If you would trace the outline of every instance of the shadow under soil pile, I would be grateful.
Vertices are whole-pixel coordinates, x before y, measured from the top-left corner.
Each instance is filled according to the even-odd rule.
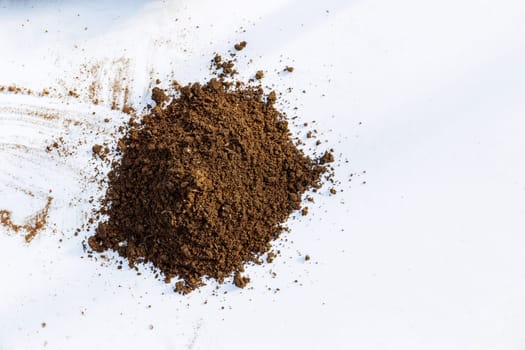
[[[311,159],[294,145],[285,118],[275,107],[276,96],[274,92],[266,94],[261,87],[230,82],[220,75],[204,84],[195,83],[185,86],[176,86],[172,96],[168,97],[158,87],[153,90],[153,99],[158,103],[139,125],[133,125],[120,143],[122,158],[109,175],[109,185],[102,210],[108,219],[99,224],[95,235],[89,239],[90,248],[98,252],[110,249],[129,259],[130,263],[150,262],[163,273],[167,281],[174,277],[182,279],[176,284],[176,291],[187,293],[202,285],[206,276],[222,282],[233,274],[235,284],[243,288],[249,280],[240,274],[246,262],[255,261],[271,248],[271,242],[280,235],[290,214],[301,207],[301,196],[306,190],[320,188],[321,176],[327,169],[323,163],[334,160],[332,156]]]

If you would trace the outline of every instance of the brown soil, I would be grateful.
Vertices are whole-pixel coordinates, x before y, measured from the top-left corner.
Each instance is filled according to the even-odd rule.
[[[105,160],[110,151],[108,147],[107,146],[105,147],[101,145],[97,144],[95,144],[92,148],[93,156],[98,156],[100,159]]]
[[[242,50],[247,46],[247,42],[246,41],[242,41],[239,43],[234,45],[234,47],[237,51],[241,51]]]
[[[250,279],[247,277],[241,275],[240,272],[236,271],[234,275],[234,283],[236,287],[241,288],[245,288],[248,283],[249,283]]]
[[[48,197],[45,206],[39,211],[26,220],[24,224],[20,225],[14,224],[11,218],[12,213],[7,210],[0,210],[0,223],[1,225],[10,229],[17,233],[22,230],[26,232],[24,239],[29,243],[47,223],[48,212],[52,201],[52,197]]]
[[[163,273],[167,281],[178,276],[181,280],[176,283],[176,291],[187,293],[204,284],[203,278],[208,277],[222,282],[233,275],[235,286],[245,287],[250,279],[241,275],[247,262],[259,262],[260,256],[271,249],[271,242],[279,236],[286,221],[292,212],[301,209],[301,198],[304,191],[321,187],[321,176],[327,169],[324,163],[333,161],[332,153],[327,153],[320,159],[311,159],[294,145],[285,116],[274,107],[277,95],[273,92],[266,94],[261,86],[252,86],[230,80],[236,72],[231,61],[224,61],[217,55],[212,62],[219,78],[214,78],[204,84],[195,83],[184,86],[174,83],[174,91],[167,96],[161,89],[153,88],[153,98],[158,105],[143,120],[141,125],[133,124],[127,134],[119,143],[123,158],[109,174],[109,185],[101,212],[108,215],[107,221],[100,223],[95,234],[88,241],[91,248],[98,252],[110,249],[129,259],[130,265],[142,262],[150,262]]]

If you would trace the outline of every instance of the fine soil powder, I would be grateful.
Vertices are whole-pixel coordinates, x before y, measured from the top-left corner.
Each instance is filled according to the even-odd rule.
[[[131,265],[142,262],[150,262],[163,273],[167,281],[177,276],[176,290],[185,294],[204,284],[203,278],[212,278],[222,282],[233,275],[236,286],[244,287],[250,280],[242,274],[245,263],[258,261],[284,229],[283,225],[292,212],[301,209],[301,198],[304,191],[321,187],[321,175],[328,169],[324,163],[333,161],[333,156],[327,153],[318,159],[311,159],[295,146],[290,134],[285,116],[275,108],[276,96],[275,92],[265,93],[262,87],[232,82],[233,70],[231,61],[225,62],[217,55],[213,61],[218,78],[213,78],[204,84],[195,83],[184,86],[174,83],[174,91],[168,97],[162,89],[155,88],[151,96],[157,105],[142,120],[140,124],[132,124],[126,136],[118,143],[123,157],[109,174],[109,185],[101,212],[107,215],[106,221],[99,224],[94,235],[88,241],[91,248],[99,253],[110,248],[128,259]]]

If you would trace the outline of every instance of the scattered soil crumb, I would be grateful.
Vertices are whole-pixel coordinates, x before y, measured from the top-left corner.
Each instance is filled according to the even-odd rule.
[[[245,288],[250,281],[250,278],[245,276],[242,276],[240,272],[236,272],[234,276],[234,285],[239,288]]]
[[[101,145],[97,144],[95,144],[92,148],[93,155],[94,157],[98,156],[100,159],[105,160],[110,151],[108,147],[105,147]]]
[[[301,211],[302,216],[304,216],[308,215],[309,208],[307,207],[303,207]]]
[[[332,152],[326,151],[320,159],[320,163],[323,164],[331,163],[334,162],[334,156]]]
[[[10,229],[17,233],[21,231],[25,231],[26,233],[24,237],[26,242],[29,243],[47,223],[48,213],[52,201],[52,197],[48,197],[45,205],[43,208],[28,219],[27,219],[25,223],[21,225],[14,224],[11,219],[12,213],[7,210],[0,210],[0,223],[1,225]]]
[[[246,41],[243,41],[239,42],[240,43],[234,45],[235,50],[240,51],[244,49],[247,45],[247,42]]]

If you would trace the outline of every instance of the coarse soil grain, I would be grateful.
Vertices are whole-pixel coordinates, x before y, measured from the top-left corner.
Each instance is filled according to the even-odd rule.
[[[322,183],[322,176],[327,170],[326,162],[334,161],[330,152],[317,159],[310,159],[293,143],[286,118],[275,106],[276,92],[266,93],[262,87],[233,81],[234,70],[232,61],[224,61],[218,55],[211,61],[217,76],[204,84],[194,83],[183,86],[174,83],[174,91],[167,96],[162,89],[154,88],[152,98],[157,104],[139,123],[132,125],[127,134],[119,143],[123,157],[109,174],[109,185],[101,211],[108,218],[99,224],[94,235],[87,242],[94,251],[100,252],[111,249],[128,259],[131,265],[149,261],[162,272],[167,281],[178,276],[175,291],[187,293],[204,284],[204,278],[213,278],[221,283],[230,276],[237,287],[245,287],[250,278],[241,275],[247,262],[259,262],[260,256],[270,250],[272,241],[280,235],[290,214],[301,208],[302,194],[311,189],[318,189]]]

